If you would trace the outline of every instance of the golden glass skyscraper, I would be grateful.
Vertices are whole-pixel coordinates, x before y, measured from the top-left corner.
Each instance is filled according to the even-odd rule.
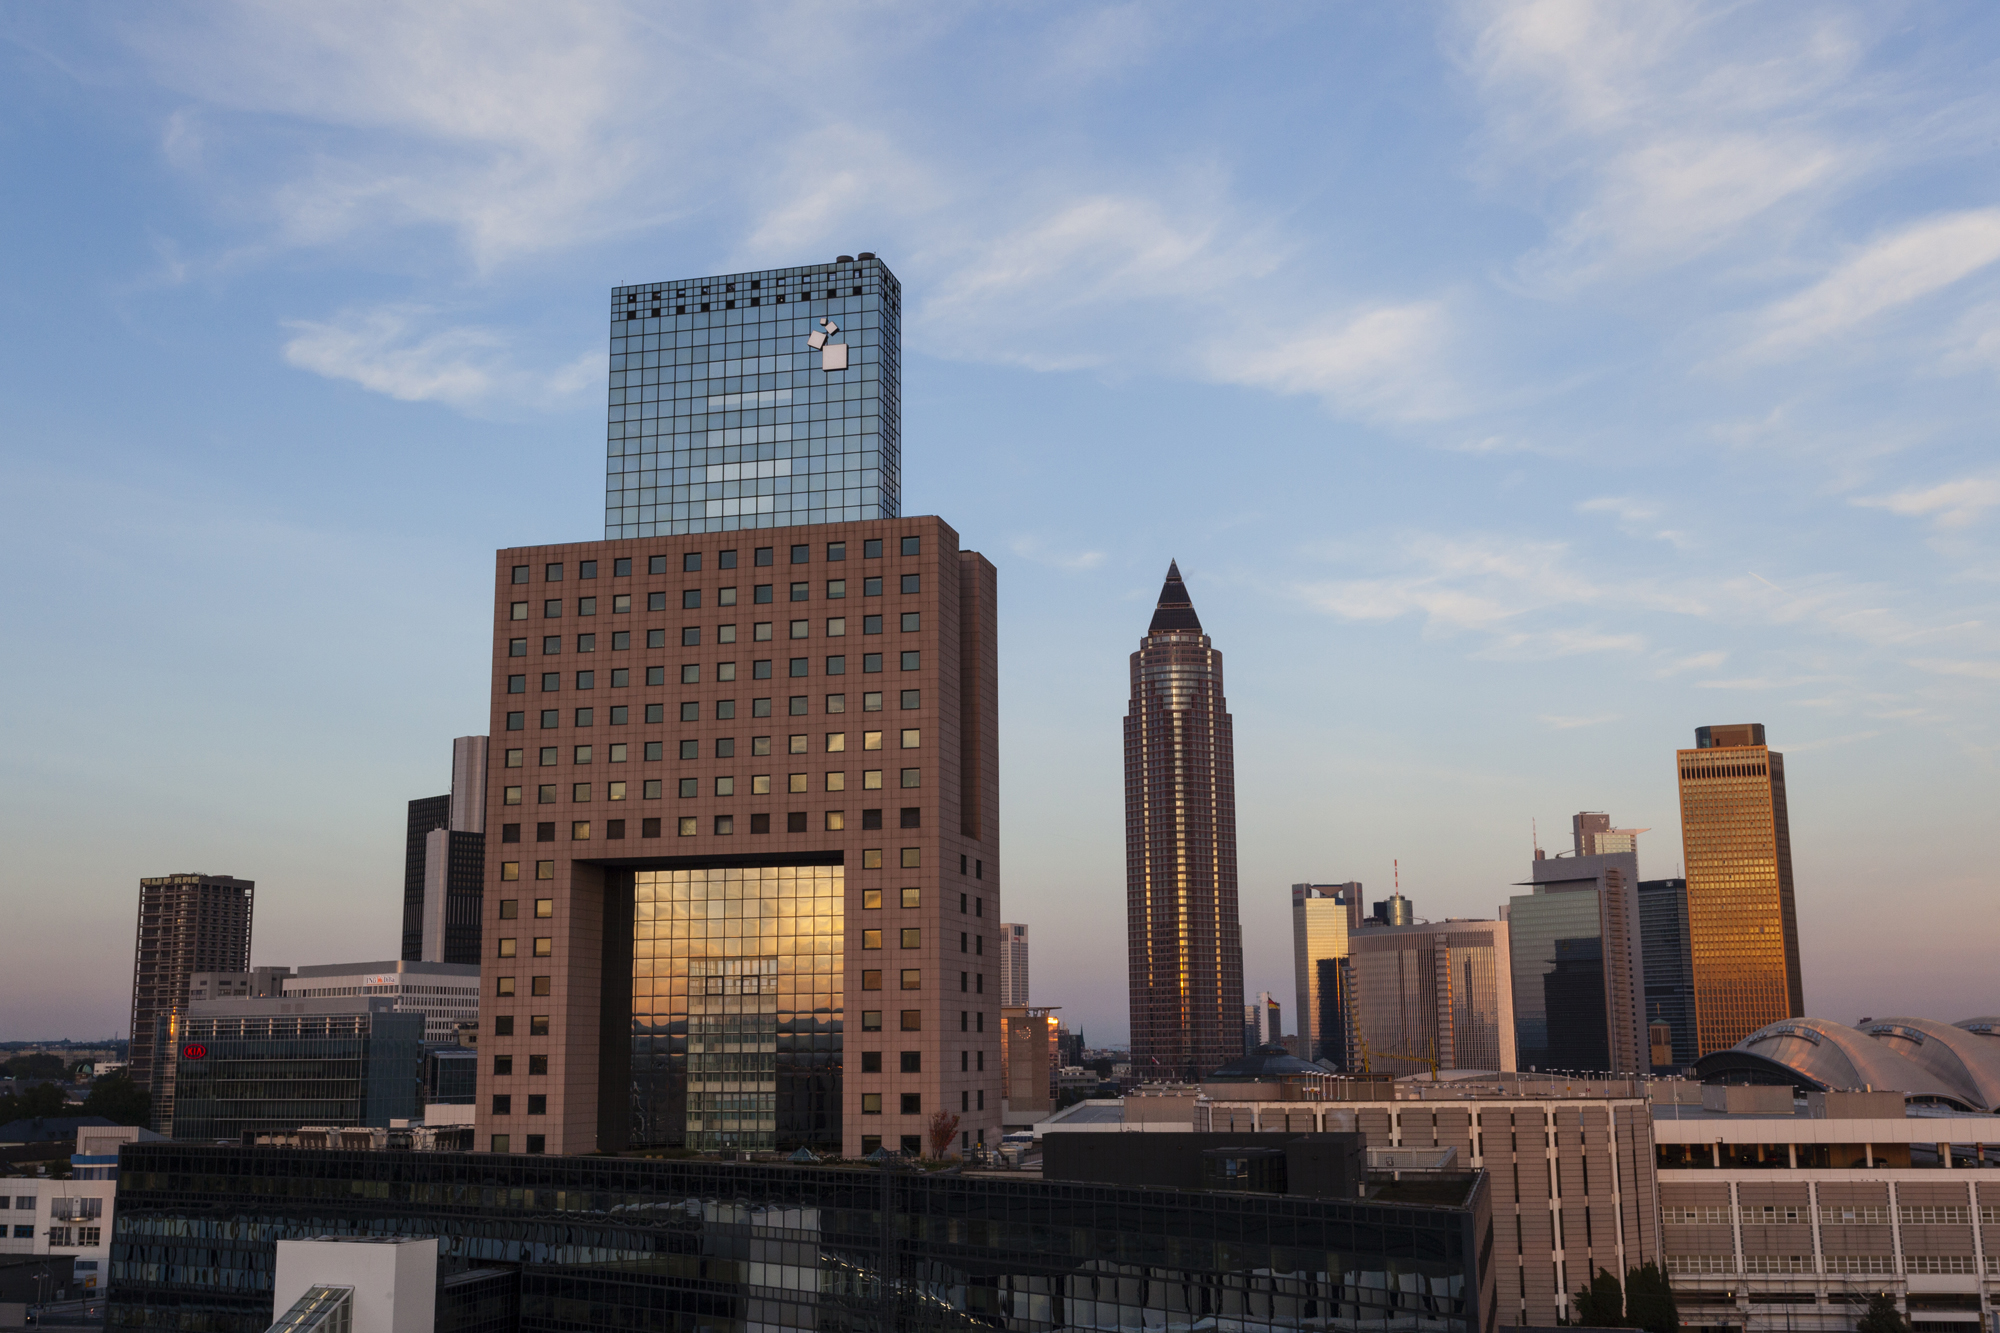
[[[1804,1014],[1783,757],[1767,748],[1763,724],[1697,727],[1696,748],[1677,751],[1698,1054],[1727,1049],[1765,1025]]]

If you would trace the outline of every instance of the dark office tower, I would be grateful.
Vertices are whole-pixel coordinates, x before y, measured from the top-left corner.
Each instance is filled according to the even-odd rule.
[[[464,736],[453,741],[452,791],[446,796],[417,799],[409,803],[402,944],[402,960],[478,965],[482,957],[480,948],[485,854],[485,797],[488,737]]]
[[[884,263],[864,251],[829,263],[625,286],[611,292],[606,539],[896,518],[900,512],[900,284]]]
[[[1671,1031],[1672,1065],[1681,1067],[1692,1065],[1698,1057],[1694,1023],[1692,973],[1689,946],[1686,879],[1640,881],[1638,888],[1646,1017],[1648,1025],[1665,1022]]]
[[[1204,633],[1176,564],[1171,564],[1153,618],[1131,663],[1131,697],[1124,729],[1125,751],[1129,981],[1133,1073],[1140,1078],[1196,1080],[1241,1055],[1244,1005],[1238,912],[1232,726],[1224,695],[1221,656]]]
[[[156,1077],[173,1063],[158,1057],[172,1040],[174,1024],[187,1007],[190,980],[196,972],[243,972],[249,970],[254,882],[226,876],[186,873],[141,880],[131,1014],[130,1074],[135,1083],[152,1091],[157,1123],[171,1123],[171,1081]]]
[[[1762,723],[1697,727],[1695,748],[1677,751],[1698,1055],[1727,1049],[1768,1024],[1804,1014],[1783,757],[1767,747]]]

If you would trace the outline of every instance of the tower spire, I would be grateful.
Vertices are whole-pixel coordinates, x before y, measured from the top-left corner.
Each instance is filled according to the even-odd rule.
[[[1147,634],[1178,632],[1201,633],[1202,627],[1193,607],[1188,591],[1177,566],[1177,561],[1171,560]]]

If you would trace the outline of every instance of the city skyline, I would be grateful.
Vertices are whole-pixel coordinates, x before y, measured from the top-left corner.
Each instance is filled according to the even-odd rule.
[[[11,711],[5,732],[12,1037],[96,1036],[124,1025],[122,921],[135,878],[211,868],[258,882],[257,963],[395,957],[411,796],[441,791],[441,740],[485,731],[487,555],[500,545],[594,540],[604,522],[606,294],[630,280],[883,254],[904,283],[903,514],[944,514],[999,566],[1010,918],[1038,925],[1038,997],[1105,1044],[1123,1038],[1125,979],[1102,962],[1120,936],[1116,699],[1132,629],[1169,557],[1204,588],[1203,618],[1231,656],[1247,989],[1290,994],[1288,885],[1359,880],[1385,895],[1394,861],[1425,917],[1491,915],[1530,849],[1528,824],[1601,809],[1646,829],[1639,873],[1653,881],[1680,870],[1678,794],[1662,755],[1712,718],[1759,717],[1786,753],[1807,1013],[1971,1013],[1976,937],[1878,911],[1881,882],[1919,882],[1934,914],[1982,921],[1992,876],[1961,831],[1985,820],[1996,748],[1991,335],[1996,296],[1984,61],[2000,44],[2000,18],[1842,9],[1701,15],[1267,11],[1252,25],[1169,7],[954,15],[862,34],[829,13],[698,16],[681,44],[622,13],[502,14],[473,30],[448,11],[307,24],[274,11],[13,12],[0,30],[11,177],[7,476]],[[829,59],[854,72],[857,93],[801,94]],[[748,74],[707,53],[758,49]]]

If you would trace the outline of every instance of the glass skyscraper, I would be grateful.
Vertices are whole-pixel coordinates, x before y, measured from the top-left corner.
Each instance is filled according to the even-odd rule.
[[[605,538],[614,539],[893,518],[900,516],[900,283],[882,261],[865,252],[830,263],[625,286],[612,290]]]

